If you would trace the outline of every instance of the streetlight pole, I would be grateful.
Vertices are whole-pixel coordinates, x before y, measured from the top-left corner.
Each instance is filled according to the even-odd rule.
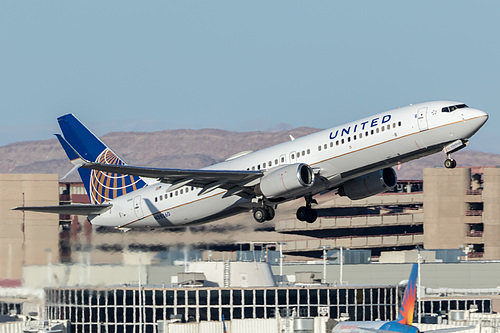
[[[418,266],[418,284],[417,288],[418,296],[418,322],[420,325],[421,321],[422,310],[421,293],[421,259],[420,248],[417,248],[418,252],[417,260]]]
[[[343,247],[340,247],[340,285],[343,285]]]
[[[322,283],[325,284],[327,283],[326,267],[327,265],[327,249],[329,249],[332,247],[323,245],[323,246],[318,247],[319,249],[323,249],[323,257],[322,255],[323,261],[323,276]]]

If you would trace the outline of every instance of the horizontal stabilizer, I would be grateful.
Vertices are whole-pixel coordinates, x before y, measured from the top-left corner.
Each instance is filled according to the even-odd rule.
[[[446,333],[462,331],[467,330],[475,329],[475,326],[459,326],[455,327],[447,328],[431,330],[427,330],[421,333]]]
[[[67,214],[72,215],[85,215],[83,216],[92,215],[98,215],[108,210],[113,206],[110,204],[101,204],[97,205],[89,204],[77,204],[73,205],[46,206],[32,206],[20,207],[12,208],[12,210],[27,211],[47,213]]]

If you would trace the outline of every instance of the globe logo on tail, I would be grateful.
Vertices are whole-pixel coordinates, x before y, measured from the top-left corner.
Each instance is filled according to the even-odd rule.
[[[136,190],[145,186],[145,182],[136,176],[126,175],[100,171],[98,170],[91,170],[89,189],[90,187],[90,197],[92,204],[101,204],[108,201],[125,194]],[[95,162],[100,164],[125,165],[125,163],[115,154],[109,149],[109,148],[105,148],[97,158]]]

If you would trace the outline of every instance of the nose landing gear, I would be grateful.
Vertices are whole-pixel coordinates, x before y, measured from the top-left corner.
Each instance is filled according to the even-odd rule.
[[[444,163],[445,168],[452,169],[456,167],[457,166],[457,162],[450,156],[448,156]]]
[[[456,161],[451,157],[451,154],[466,147],[469,143],[468,140],[457,140],[444,147],[443,150],[446,154],[447,158],[444,163],[445,168],[452,169],[456,167],[457,165]]]

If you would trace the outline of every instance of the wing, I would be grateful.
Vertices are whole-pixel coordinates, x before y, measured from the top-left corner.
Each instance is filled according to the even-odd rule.
[[[78,204],[73,205],[46,206],[32,206],[20,207],[12,208],[12,210],[27,211],[50,213],[66,214],[73,215],[97,215],[102,213],[106,211],[113,206],[110,204],[102,204],[98,205],[86,204]]]
[[[262,171],[238,170],[201,170],[179,169],[153,168],[119,165],[101,164],[86,161],[81,167],[105,172],[130,175],[151,178],[156,178],[162,182],[172,184],[167,191],[172,191],[183,186],[193,186],[202,188],[200,194],[208,192],[218,188],[223,188],[231,191],[231,194],[245,195],[253,195],[253,189],[249,188],[257,184],[253,182],[263,176]]]

